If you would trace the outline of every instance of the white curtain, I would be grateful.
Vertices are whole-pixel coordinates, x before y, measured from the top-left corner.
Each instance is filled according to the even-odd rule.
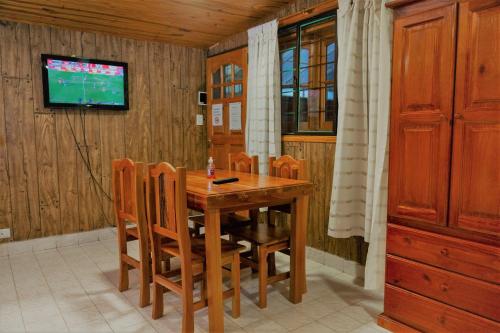
[[[259,155],[259,170],[261,174],[268,174],[268,156],[281,156],[281,114],[279,49],[277,32],[279,23],[275,20],[248,30],[248,70],[247,93],[246,150],[249,155]]]
[[[384,283],[387,216],[387,184],[388,142],[391,71],[392,30],[392,12],[384,6],[387,0],[339,0],[338,19],[338,97],[339,105],[338,128],[328,232],[331,237],[342,238],[361,235],[369,244],[367,260],[365,268],[365,289],[381,289]]]

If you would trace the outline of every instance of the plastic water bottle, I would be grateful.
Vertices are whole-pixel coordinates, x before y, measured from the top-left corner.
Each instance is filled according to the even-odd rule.
[[[208,161],[207,170],[207,178],[211,179],[215,179],[215,165],[212,157],[209,157]]]

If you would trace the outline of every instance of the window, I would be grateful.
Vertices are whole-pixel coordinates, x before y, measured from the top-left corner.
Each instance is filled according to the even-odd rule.
[[[243,69],[236,64],[224,64],[219,68],[212,73],[212,100],[218,100],[222,98],[229,98],[238,97],[242,96],[242,92]]]
[[[280,29],[279,33],[281,78],[281,94],[282,134],[313,134],[336,135],[337,121],[337,85],[336,81],[337,57],[336,18],[334,14],[328,14]]]

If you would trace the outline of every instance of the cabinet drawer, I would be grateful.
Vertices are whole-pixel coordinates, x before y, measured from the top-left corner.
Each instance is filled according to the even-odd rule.
[[[423,264],[390,255],[387,255],[387,261],[386,282],[391,284],[471,312],[500,322],[500,310],[498,309],[500,297],[500,286],[461,275]]]
[[[387,246],[387,253],[410,259],[479,279],[491,282],[496,284],[500,284],[500,248],[424,231],[407,227],[391,224],[388,225]]]
[[[396,287],[386,284],[384,305],[384,314],[394,319],[420,331],[427,332],[500,332],[500,324],[493,321],[450,306]]]

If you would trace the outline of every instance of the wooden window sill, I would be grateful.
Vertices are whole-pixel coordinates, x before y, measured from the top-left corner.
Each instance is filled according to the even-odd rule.
[[[283,135],[282,137],[282,141],[285,142],[305,142],[324,143],[336,143],[336,136],[330,136],[308,135]]]

